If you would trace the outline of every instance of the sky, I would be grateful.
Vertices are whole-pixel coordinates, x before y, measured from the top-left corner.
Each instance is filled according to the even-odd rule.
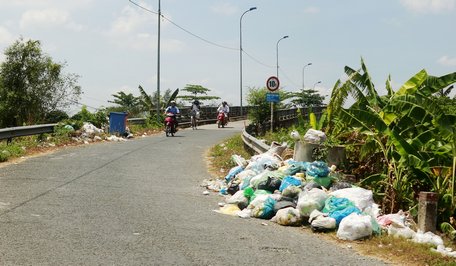
[[[391,75],[393,88],[397,89],[411,77],[424,68],[432,76],[441,76],[456,71],[456,0],[328,0],[324,1],[308,0],[196,0],[192,1],[176,0],[161,0],[160,55],[160,91],[182,89],[188,84],[201,85],[211,90],[208,95],[217,96],[234,106],[239,106],[241,93],[240,70],[240,31],[242,28],[242,90],[243,106],[247,105],[246,97],[250,88],[265,87],[267,78],[276,75],[278,65],[281,90],[294,92],[303,88],[314,89],[324,96],[330,95],[335,82],[344,77],[345,65],[358,70],[362,57],[378,91],[383,95],[386,78]],[[134,0],[135,4],[127,0],[0,0],[0,63],[5,60],[3,51],[21,37],[41,41],[43,51],[60,63],[66,62],[65,72],[81,75],[78,82],[83,92],[79,101],[93,111],[97,108],[110,106],[115,94],[121,91],[139,96],[138,84],[150,94],[157,90],[158,58],[158,0]],[[244,14],[251,7],[258,8]]]

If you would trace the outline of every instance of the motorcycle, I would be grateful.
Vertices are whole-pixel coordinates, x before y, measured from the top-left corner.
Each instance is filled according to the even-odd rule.
[[[165,133],[168,138],[169,135],[173,136],[177,132],[176,125],[176,115],[172,113],[167,113],[165,119]]]
[[[220,127],[224,128],[228,121],[227,120],[227,114],[226,116],[225,112],[221,111],[218,113],[217,120],[217,124],[219,129]]]

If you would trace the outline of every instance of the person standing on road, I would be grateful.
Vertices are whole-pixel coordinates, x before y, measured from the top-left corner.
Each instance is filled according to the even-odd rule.
[[[198,100],[196,98],[192,103],[191,107],[190,112],[191,123],[192,129],[197,129],[197,121],[200,117],[200,104]]]

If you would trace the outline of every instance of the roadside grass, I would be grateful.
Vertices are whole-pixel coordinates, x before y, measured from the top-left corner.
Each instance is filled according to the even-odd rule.
[[[214,146],[210,149],[208,154],[210,162],[210,172],[214,175],[221,177],[227,174],[227,173],[232,167],[236,166],[235,162],[231,159],[232,155],[239,155],[246,159],[246,160],[253,156],[244,149],[244,145],[240,134],[227,139],[224,141]]]
[[[320,237],[338,245],[351,248],[355,251],[363,255],[378,258],[394,265],[411,265],[416,266],[439,265],[452,265],[456,266],[455,258],[445,257],[439,253],[431,251],[431,246],[424,244],[415,243],[405,239],[384,235],[373,237],[367,239],[356,241],[345,241],[338,239],[335,232],[317,233]],[[208,160],[209,170],[212,175],[222,179],[232,167],[237,165],[232,161],[231,156],[235,154],[239,155],[248,160],[252,155],[247,152],[244,148],[244,144],[240,135],[236,135],[210,148],[208,154]],[[442,237],[445,242],[445,246],[456,250],[456,244],[447,238]],[[311,229],[307,226],[301,226],[305,232],[312,233]],[[285,137],[282,141],[286,141]]]

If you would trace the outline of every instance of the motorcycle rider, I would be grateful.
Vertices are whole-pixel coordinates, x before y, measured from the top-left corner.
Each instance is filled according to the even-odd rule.
[[[226,101],[223,101],[221,105],[220,104],[217,110],[218,114],[219,112],[223,112],[225,115],[225,122],[224,120],[225,124],[226,124],[229,118],[228,116],[229,112],[229,107]]]
[[[169,105],[165,110],[165,116],[167,113],[171,113],[174,114],[173,118],[176,129],[178,125],[177,116],[180,112],[180,111],[176,105],[176,103],[173,99],[170,103],[170,107]]]

